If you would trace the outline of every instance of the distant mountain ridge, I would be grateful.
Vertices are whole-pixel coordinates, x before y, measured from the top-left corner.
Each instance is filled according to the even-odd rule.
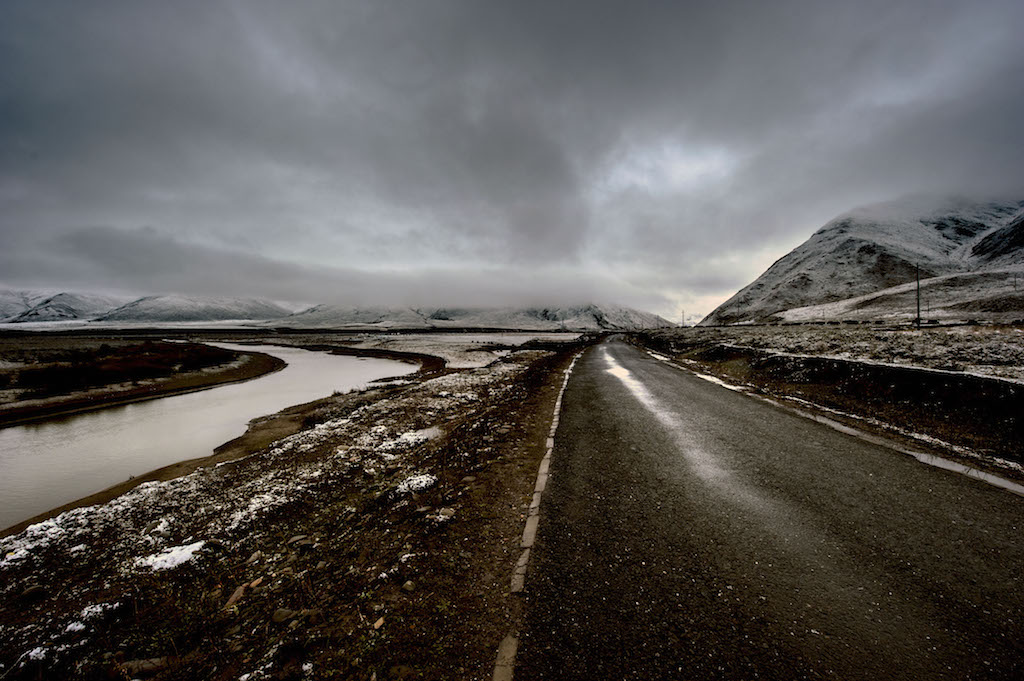
[[[322,304],[295,313],[279,304],[260,299],[195,297],[178,295],[147,296],[135,299],[86,293],[27,291],[0,291],[0,321],[15,324],[34,322],[98,322],[106,324],[216,322],[239,321],[266,326],[319,329],[333,328],[370,329],[489,328],[535,330],[629,330],[670,326],[669,322],[656,315],[618,306],[593,304],[557,307],[440,307],[422,308],[400,307],[350,307]]]
[[[0,321],[9,319],[27,311],[57,292],[55,291],[25,290],[0,290]]]
[[[301,328],[382,328],[407,329],[448,328],[490,328],[534,330],[630,330],[673,326],[670,322],[656,315],[618,306],[589,304],[578,306],[548,307],[524,307],[466,308],[352,307],[320,305],[276,321],[271,325]]]
[[[148,296],[133,301],[97,317],[96,321],[113,322],[121,321],[138,322],[177,322],[200,321],[250,320],[261,320],[285,317],[291,312],[280,305],[263,300],[243,298],[209,298],[174,295]]]
[[[1024,270],[1024,201],[977,201],[948,198],[913,197],[855,209],[830,221],[802,244],[772,265],[769,269],[702,320],[701,325],[712,325],[820,318],[850,312],[838,302],[866,296],[873,300],[876,294],[915,280],[919,266],[921,279],[985,272]],[[870,302],[861,308],[860,317],[906,315],[906,307],[894,308],[898,297],[894,297],[872,311]],[[960,314],[969,314],[972,297],[990,297],[996,293],[979,289],[969,296],[964,288],[956,301]],[[954,277],[942,288],[947,292],[968,280]],[[786,311],[819,309],[801,316]],[[983,279],[969,279],[975,290]]]
[[[13,317],[10,321],[16,323],[71,320],[89,318],[109,311],[128,302],[131,298],[124,296],[111,296],[83,293],[60,292],[39,302]]]

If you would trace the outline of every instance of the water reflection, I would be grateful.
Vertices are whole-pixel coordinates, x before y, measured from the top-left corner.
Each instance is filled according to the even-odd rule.
[[[299,404],[364,385],[376,379],[413,372],[416,365],[380,359],[338,356],[292,348],[215,344],[223,348],[256,350],[281,358],[289,364],[283,370],[251,381],[218,387],[214,389],[50,419],[46,421],[0,429],[0,528],[111,486],[129,478],[169,464],[211,454],[214,448],[244,433],[249,420]]]

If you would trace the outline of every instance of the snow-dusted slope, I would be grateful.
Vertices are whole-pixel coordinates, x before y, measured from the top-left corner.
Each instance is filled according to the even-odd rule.
[[[223,298],[205,298],[174,295],[144,297],[129,303],[97,318],[97,321],[110,322],[176,322],[242,320],[260,320],[284,317],[291,313],[284,308],[268,301],[253,299]]]
[[[423,314],[410,308],[366,307],[350,307],[322,304],[296,313],[286,318],[272,322],[276,326],[286,326],[306,328],[364,327],[373,326],[380,327],[419,328],[429,326]]]
[[[1024,235],[1020,217],[1024,201],[977,201],[915,197],[856,209],[829,222],[804,243],[776,262],[762,275],[707,316],[701,324],[727,324],[778,319],[778,313],[791,309],[826,304],[874,293],[915,280],[917,266],[923,278],[1024,265]]]
[[[79,319],[89,319],[108,312],[126,303],[133,299],[126,296],[113,296],[83,293],[62,292],[47,298],[9,320],[15,323],[74,320]]]
[[[921,318],[941,321],[975,319],[1007,322],[1024,318],[1024,269],[1011,270],[989,270],[940,276],[921,280]],[[795,308],[781,312],[779,316],[783,321],[796,322],[840,320],[863,321],[894,321],[911,319],[916,316],[917,292],[916,282],[910,282],[876,292],[835,302]]]
[[[26,311],[47,298],[54,295],[55,291],[30,290],[0,290],[0,320],[6,321]]]
[[[669,322],[655,315],[627,308],[604,305],[587,305],[574,307],[433,308],[423,309],[401,308],[357,308],[320,305],[305,311],[271,323],[276,326],[288,326],[298,328],[397,328],[406,329],[429,328],[481,328],[539,330],[627,330],[672,326]]]

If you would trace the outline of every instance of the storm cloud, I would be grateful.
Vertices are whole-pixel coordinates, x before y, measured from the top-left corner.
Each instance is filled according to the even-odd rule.
[[[706,313],[833,216],[858,204],[914,193],[1024,195],[1024,41],[1018,39],[1024,8],[1019,1],[705,2],[368,1],[364,2],[5,2],[0,29],[0,277],[4,284],[261,296],[313,302],[452,304],[601,300],[631,304],[675,317],[679,307]]]

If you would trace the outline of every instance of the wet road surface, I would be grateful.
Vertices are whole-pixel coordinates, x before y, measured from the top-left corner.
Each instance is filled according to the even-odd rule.
[[[540,527],[527,581],[527,622],[521,634],[515,679],[552,679],[1024,679],[1024,540],[1020,535],[1024,498],[974,479],[922,465],[910,457],[861,440],[689,374],[614,339],[588,350],[580,359],[566,389]]]

